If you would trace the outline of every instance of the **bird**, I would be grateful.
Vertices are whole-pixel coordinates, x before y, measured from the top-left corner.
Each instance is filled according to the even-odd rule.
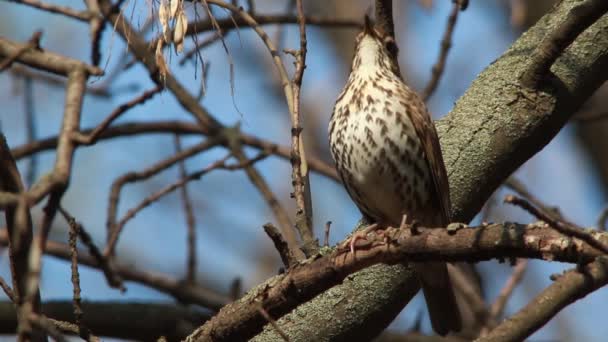
[[[424,102],[417,93],[405,84],[401,76],[397,59],[398,47],[393,36],[374,24],[366,15],[364,28],[356,37],[354,55],[348,79],[335,104],[328,127],[330,151],[345,189],[373,230],[383,227],[399,227],[405,224],[418,223],[426,227],[446,227],[450,221],[450,200],[448,179],[436,129]],[[462,323],[446,264],[442,262],[413,263],[428,307],[432,328],[440,335],[460,331]],[[351,239],[351,250],[357,237],[355,233]]]

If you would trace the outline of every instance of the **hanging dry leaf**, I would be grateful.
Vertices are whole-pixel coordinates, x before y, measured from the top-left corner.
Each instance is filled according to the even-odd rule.
[[[165,61],[163,53],[163,40],[158,40],[155,53],[155,59],[158,70],[160,76],[163,80],[165,79],[167,74],[169,74],[169,70]]]
[[[176,52],[178,53],[183,51],[184,40],[186,33],[188,24],[188,20],[182,8],[179,14],[175,26],[173,39],[175,46]]]
[[[181,4],[182,2],[182,0],[170,0],[170,19],[176,18],[176,17],[178,13],[178,9],[182,8]]]
[[[169,7],[168,9],[169,4],[165,1],[161,1],[159,7],[159,12],[158,12],[160,24],[161,24],[163,35],[163,37],[166,43],[170,43],[171,41],[169,21]]]

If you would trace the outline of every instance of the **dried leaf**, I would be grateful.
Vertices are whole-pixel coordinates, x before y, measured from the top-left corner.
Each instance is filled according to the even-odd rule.
[[[159,7],[159,13],[158,11],[159,19],[160,23],[162,27],[163,37],[166,43],[170,43],[171,41],[169,22],[169,4],[165,1],[161,1]]]
[[[155,59],[158,69],[158,71],[162,79],[165,79],[167,74],[169,74],[169,70],[165,61],[163,53],[163,40],[158,40],[155,53]]]
[[[176,51],[178,53],[183,51],[184,40],[186,33],[188,24],[188,20],[183,10],[178,15],[175,27],[174,32],[173,40],[175,45]]]
[[[176,18],[176,17],[178,13],[178,9],[182,8],[182,6],[180,6],[182,2],[182,0],[170,0],[170,19]]]

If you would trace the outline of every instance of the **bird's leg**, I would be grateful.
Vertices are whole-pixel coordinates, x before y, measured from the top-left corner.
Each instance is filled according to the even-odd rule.
[[[407,214],[405,214],[402,216],[402,220],[400,225],[400,229],[404,229],[407,223]]]
[[[341,248],[347,245],[349,246],[350,252],[354,254],[356,249],[355,245],[358,240],[365,240],[368,234],[374,231],[378,231],[378,234],[383,234],[383,230],[381,230],[379,224],[375,223],[368,226],[353,233],[353,235],[342,244]]]

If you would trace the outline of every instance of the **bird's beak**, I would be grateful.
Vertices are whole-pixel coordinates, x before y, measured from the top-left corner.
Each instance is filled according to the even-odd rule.
[[[372,21],[368,15],[365,15],[364,20],[364,33],[367,34],[373,34],[374,32],[374,25]]]

